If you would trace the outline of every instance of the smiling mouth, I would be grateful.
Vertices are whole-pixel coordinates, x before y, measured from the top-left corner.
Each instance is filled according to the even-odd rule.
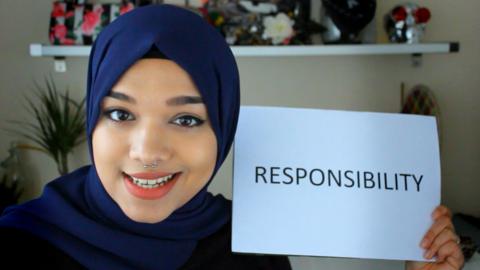
[[[152,189],[164,186],[168,183],[173,180],[178,173],[175,173],[161,177],[154,179],[147,179],[137,178],[124,173],[127,178],[134,184],[139,187],[147,189]]]

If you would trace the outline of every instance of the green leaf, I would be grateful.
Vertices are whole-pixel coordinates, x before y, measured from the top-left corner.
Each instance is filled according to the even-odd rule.
[[[39,146],[31,149],[45,151],[56,161],[59,172],[66,173],[64,161],[73,148],[86,140],[85,125],[85,97],[79,103],[71,99],[68,88],[63,94],[59,92],[54,82],[52,75],[44,79],[45,88],[41,86],[34,80],[34,88],[32,92],[38,101],[37,105],[31,97],[24,96],[25,102],[24,106],[31,116],[33,123],[22,121],[9,121],[9,124],[16,125],[22,128],[22,131],[16,130],[10,130],[10,131],[27,139]]]

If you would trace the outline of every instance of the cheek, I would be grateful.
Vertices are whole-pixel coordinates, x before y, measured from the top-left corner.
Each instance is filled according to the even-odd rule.
[[[185,140],[182,144],[182,158],[186,163],[191,173],[200,178],[201,183],[203,179],[206,184],[209,179],[213,171],[216,162],[217,150],[217,145],[216,138],[212,130],[209,130],[199,135],[196,139],[192,140]]]
[[[100,168],[104,171],[115,170],[119,165],[118,163],[122,160],[121,158],[124,154],[125,150],[125,146],[122,142],[126,142],[123,137],[122,139],[119,132],[112,132],[111,128],[104,124],[99,123],[95,129],[93,133],[92,140],[92,144],[94,160],[98,171]]]

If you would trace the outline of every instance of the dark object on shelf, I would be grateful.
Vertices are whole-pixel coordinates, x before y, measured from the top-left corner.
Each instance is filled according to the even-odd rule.
[[[419,6],[413,3],[408,3],[403,5],[399,5],[395,7],[388,13],[384,16],[384,26],[390,42],[399,43],[419,43],[424,35],[426,23],[430,20],[431,14],[428,8]]]
[[[375,15],[376,5],[376,0],[322,0],[322,5],[321,22],[327,29],[322,35],[323,42],[326,44],[355,44],[362,43],[360,33],[373,19]]]

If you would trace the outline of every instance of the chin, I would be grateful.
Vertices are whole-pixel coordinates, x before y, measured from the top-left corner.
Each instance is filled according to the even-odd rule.
[[[134,214],[130,214],[126,213],[127,217],[136,222],[145,223],[149,223],[151,224],[160,222],[166,219],[170,214],[163,216],[153,216],[145,215],[140,213]]]
[[[139,205],[134,203],[130,203],[127,207],[122,207],[120,203],[119,205],[122,211],[127,217],[136,222],[147,223],[157,223],[162,221],[166,219],[173,212],[168,209],[162,209],[165,205],[160,206],[155,204],[146,206]]]

